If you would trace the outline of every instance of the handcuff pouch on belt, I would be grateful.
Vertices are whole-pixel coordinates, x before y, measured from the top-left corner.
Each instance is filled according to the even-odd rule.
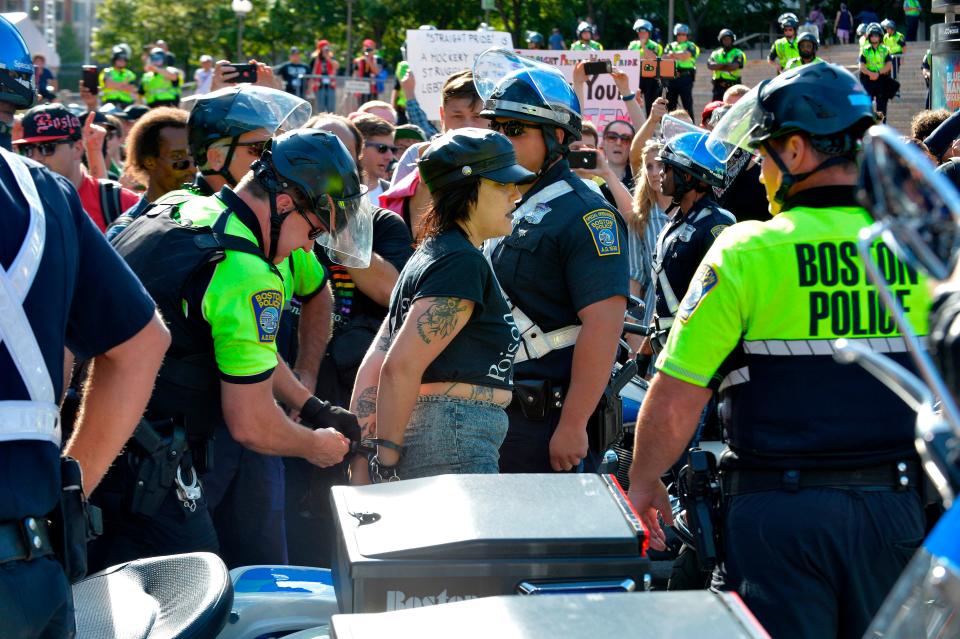
[[[78,461],[69,457],[61,457],[61,496],[59,505],[48,517],[50,524],[49,532],[51,545],[57,558],[60,562],[70,583],[74,583],[85,576],[87,572],[87,543],[101,534],[103,529],[100,509],[88,503],[83,492],[81,470]]]
[[[513,400],[520,407],[521,411],[527,419],[539,421],[546,420],[551,411],[562,408],[565,391],[561,387],[552,385],[550,381],[541,379],[531,380],[520,380],[514,379]]]
[[[193,467],[185,429],[169,420],[152,423],[142,419],[135,430],[134,439],[139,446],[139,453],[128,452],[135,479],[130,502],[130,512],[148,517],[156,515],[170,490],[175,490],[178,498],[189,511],[196,511],[196,501],[203,497],[196,469]],[[165,437],[157,431],[157,426],[172,433]]]
[[[701,570],[710,571],[723,560],[722,551],[723,546],[721,537],[722,525],[720,516],[723,496],[716,458],[713,453],[692,447],[688,452],[686,465],[681,469],[678,484],[679,499],[685,510],[687,525],[695,541],[698,564]]]

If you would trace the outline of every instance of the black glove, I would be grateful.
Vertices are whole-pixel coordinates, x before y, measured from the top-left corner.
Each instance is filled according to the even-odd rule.
[[[312,396],[308,399],[300,410],[300,418],[302,423],[315,429],[332,427],[352,442],[360,442],[361,430],[356,416],[348,411]]]

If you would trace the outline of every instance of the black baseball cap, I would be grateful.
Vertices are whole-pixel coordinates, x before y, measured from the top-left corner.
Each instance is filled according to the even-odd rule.
[[[473,176],[479,176],[503,184],[515,183],[520,184],[532,182],[536,175],[517,164],[515,151],[512,144],[506,136],[492,130],[468,127],[452,130],[433,141],[419,161],[420,176],[431,191]]]
[[[78,117],[61,104],[48,104],[35,107],[25,113],[22,120],[23,137],[13,141],[13,144],[28,144],[67,139],[81,140],[82,132],[82,123]]]
[[[129,121],[135,121],[150,111],[149,107],[143,105],[133,104],[126,106],[121,117]]]

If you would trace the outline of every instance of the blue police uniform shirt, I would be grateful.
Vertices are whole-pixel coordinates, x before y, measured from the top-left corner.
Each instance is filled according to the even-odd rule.
[[[521,205],[543,189],[563,180],[573,187],[572,191],[541,204],[515,225],[512,233],[503,240],[494,252],[492,260],[497,277],[505,293],[534,323],[547,332],[580,323],[578,312],[589,305],[611,297],[629,295],[629,271],[627,229],[622,218],[603,197],[572,172],[566,160],[561,160],[547,170],[524,196]],[[559,384],[569,382],[572,365],[573,347],[554,351],[539,359],[525,361],[515,365],[515,379],[548,379]]]
[[[81,359],[101,354],[137,334],[152,317],[155,305],[138,280],[114,251],[83,209],[76,191],[67,180],[32,162],[28,163],[46,214],[46,243],[37,274],[23,305],[51,376],[56,398],[63,392],[63,351],[67,346]],[[0,521],[31,516],[42,516],[52,511],[60,496],[59,451],[46,442],[24,441],[0,442]],[[0,160],[0,254],[0,263],[6,269],[10,267],[26,235],[29,221],[29,208],[6,162]],[[0,401],[29,399],[29,394],[5,345],[0,345]]]
[[[687,215],[676,215],[663,229],[658,239],[653,261],[655,268],[653,275],[656,297],[656,313],[659,317],[668,318],[674,315],[668,305],[656,271],[656,265],[660,262],[677,300],[682,300],[693,278],[702,259],[718,235],[728,226],[734,224],[736,220],[730,212],[722,208],[708,196],[704,196],[693,204]]]

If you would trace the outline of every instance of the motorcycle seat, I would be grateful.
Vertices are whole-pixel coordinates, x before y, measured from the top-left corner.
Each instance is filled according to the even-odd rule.
[[[226,567],[219,557],[210,553],[187,554],[141,559],[114,566],[77,582],[73,587],[78,639],[198,639],[217,636],[225,625],[233,603],[233,586]]]

